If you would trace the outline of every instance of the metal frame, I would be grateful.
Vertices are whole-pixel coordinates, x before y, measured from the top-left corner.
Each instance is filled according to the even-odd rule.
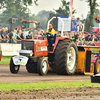
[[[49,29],[49,25],[52,20],[57,18],[61,20],[62,24],[61,37],[63,37],[63,34],[64,24],[63,20],[59,17],[53,17],[48,21],[47,28],[48,29]]]

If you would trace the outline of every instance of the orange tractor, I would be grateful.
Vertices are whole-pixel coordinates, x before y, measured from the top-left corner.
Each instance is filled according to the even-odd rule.
[[[56,37],[55,43],[52,45],[52,49],[49,53],[48,50],[48,40],[46,38],[42,38],[38,39],[40,37],[37,37],[37,39],[27,40],[22,40],[21,43],[21,49],[18,56],[14,56],[11,58],[10,65],[10,69],[11,73],[18,73],[20,66],[21,65],[25,65],[28,72],[31,73],[36,73],[36,72],[40,74],[41,75],[46,75],[48,71],[49,70],[51,69],[58,74],[66,74],[71,75],[75,74],[75,72],[79,73],[90,74],[94,74],[94,69],[96,70],[96,68],[94,68],[94,63],[92,65],[91,60],[91,51],[84,49],[84,47],[77,47],[76,43],[73,42],[70,37],[63,37],[63,30],[64,24],[62,24],[62,28],[61,37]],[[49,24],[55,17],[53,17],[48,23]],[[63,22],[60,17],[57,17],[58,18]],[[44,58],[47,57],[48,57],[48,59]],[[97,67],[96,64],[95,67]]]

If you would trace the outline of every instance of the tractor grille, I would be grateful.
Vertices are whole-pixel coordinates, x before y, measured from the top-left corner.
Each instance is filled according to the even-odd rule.
[[[32,50],[34,53],[34,42],[32,41],[22,41],[22,50]]]

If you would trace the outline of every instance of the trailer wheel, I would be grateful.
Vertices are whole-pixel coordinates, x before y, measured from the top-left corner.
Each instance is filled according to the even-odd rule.
[[[29,73],[37,73],[37,63],[32,61],[29,59],[26,65],[26,68]]]
[[[39,59],[37,66],[37,70],[39,74],[40,75],[46,75],[48,71],[48,63],[47,59],[42,57],[42,58]]]
[[[78,51],[77,46],[74,42],[69,39],[65,39],[67,40],[60,41],[57,46],[54,54],[54,64],[55,62],[54,71],[58,74],[64,74],[73,75],[76,71],[77,64],[78,60]]]
[[[16,65],[13,63],[13,59],[11,57],[10,64],[10,72],[14,74],[18,73],[20,66],[21,65]]]
[[[100,74],[100,59],[98,58],[97,58],[94,64],[94,74]]]

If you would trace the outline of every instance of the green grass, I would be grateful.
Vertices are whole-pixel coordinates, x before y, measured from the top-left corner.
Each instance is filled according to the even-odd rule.
[[[17,90],[32,90],[47,89],[59,89],[62,88],[60,89],[71,88],[78,88],[82,87],[80,88],[85,87],[100,87],[100,84],[96,83],[92,83],[89,81],[79,81],[75,82],[44,82],[30,83],[0,83],[0,91],[4,91]]]
[[[10,62],[11,56],[4,56],[6,57],[2,57],[0,63],[1,64],[10,64]]]

